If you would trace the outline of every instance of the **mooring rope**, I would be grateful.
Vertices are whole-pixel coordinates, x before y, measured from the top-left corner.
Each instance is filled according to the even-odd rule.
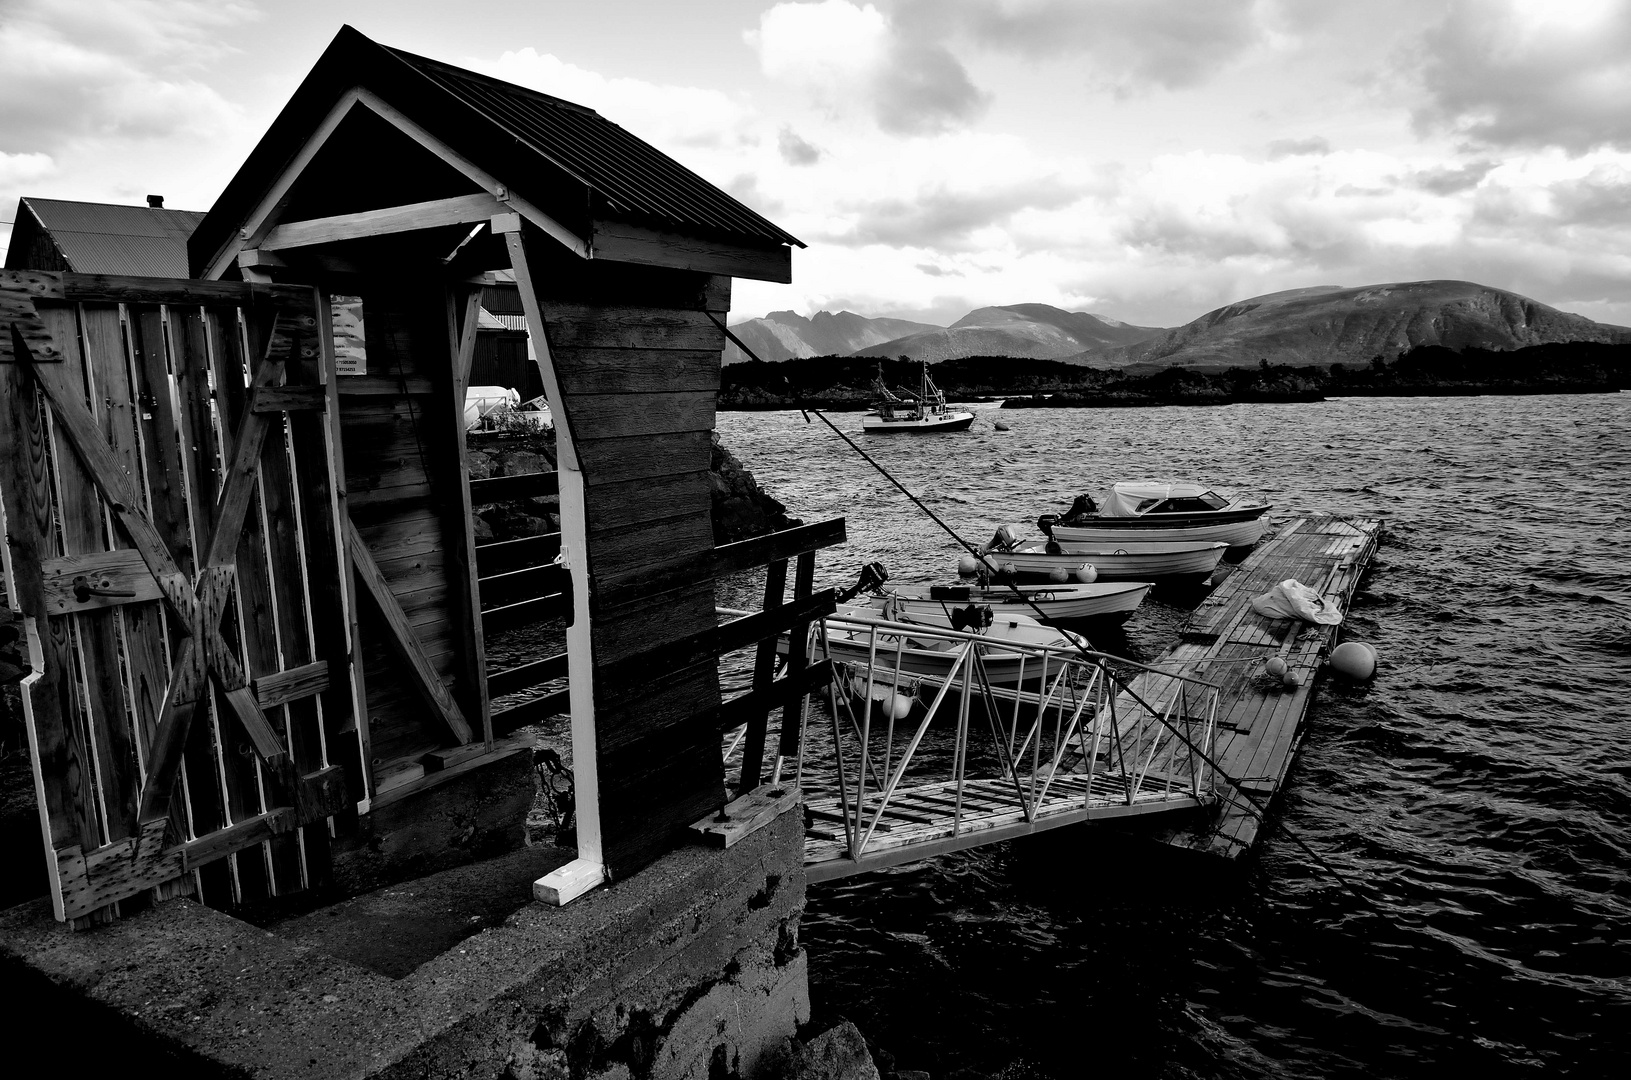
[[[999,572],[986,558],[986,553],[972,545],[820,411],[803,403],[790,381],[784,379],[807,423],[811,412],[909,500],[916,507],[973,556],[997,579]],[[1246,790],[1240,781],[1229,775],[1216,760],[1164,717],[1106,665],[1101,665],[1109,676],[1156,720],[1210,767],[1233,788],[1235,796],[1244,801],[1261,823],[1268,823],[1268,806]],[[1284,820],[1279,823],[1288,836],[1322,869],[1376,915],[1384,914],[1352,881],[1315,850]],[[752,360],[764,362],[711,311],[708,317]],[[1108,654],[1095,654],[1073,638],[1067,636],[1073,647],[1089,662],[1097,663]],[[1007,587],[1042,619],[1047,617],[1037,604],[1010,582]]]

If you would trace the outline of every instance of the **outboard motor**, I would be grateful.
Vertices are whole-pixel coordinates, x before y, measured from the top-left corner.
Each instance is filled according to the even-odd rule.
[[[1097,515],[1097,507],[1095,501],[1087,494],[1079,494],[1074,500],[1070,509],[1063,519],[1066,523],[1074,523]]]
[[[982,550],[982,555],[994,551],[1005,551],[1012,550],[1018,542],[1011,528],[1006,525],[997,527],[992,539]]]
[[[964,608],[954,608],[951,613],[951,625],[953,630],[977,632],[991,626],[994,620],[991,607],[971,604]]]
[[[1043,514],[1037,518],[1036,523],[1040,531],[1050,540],[1052,540],[1052,526],[1060,520],[1060,516],[1055,514]]]
[[[840,604],[848,602],[864,591],[877,591],[880,586],[889,580],[889,575],[885,566],[879,560],[862,565],[856,584],[846,589],[837,595],[836,600]]]

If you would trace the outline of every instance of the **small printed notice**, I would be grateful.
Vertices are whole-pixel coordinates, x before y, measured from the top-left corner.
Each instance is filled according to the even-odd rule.
[[[363,299],[359,296],[343,295],[331,295],[331,323],[337,374],[341,376],[354,375],[363,375],[367,373],[363,307]]]

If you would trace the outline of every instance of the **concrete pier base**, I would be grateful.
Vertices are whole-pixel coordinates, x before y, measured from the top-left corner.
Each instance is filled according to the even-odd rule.
[[[188,901],[172,901],[103,927],[76,933],[51,919],[48,903],[35,902],[0,913],[0,985],[26,992],[30,985],[71,1007],[62,1029],[85,1038],[99,1016],[118,1020],[121,1061],[163,1060],[176,1070],[271,1078],[449,1077],[572,1080],[595,1078],[746,1078],[776,1074],[789,1063],[796,1028],[810,1017],[806,962],[797,938],[804,897],[801,816],[795,809],[726,850],[682,847],[633,877],[554,909],[519,896],[514,914],[396,977],[369,968],[365,950],[344,960],[322,949],[310,915],[298,920],[305,930],[281,936]],[[391,905],[352,902],[329,918],[367,918],[374,934],[393,934]],[[458,875],[483,873],[478,864],[437,874],[440,884],[421,890],[426,898],[458,894]]]

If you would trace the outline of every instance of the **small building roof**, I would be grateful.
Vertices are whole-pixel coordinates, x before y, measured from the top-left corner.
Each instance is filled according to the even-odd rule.
[[[204,212],[27,197],[20,199],[6,262],[7,269],[63,269],[83,273],[165,277],[188,277],[187,239],[204,216]],[[32,241],[47,239],[61,259],[63,266],[29,266]]]
[[[196,231],[189,245],[193,271],[203,275],[347,91],[366,90],[467,160],[579,230],[598,219],[758,246],[805,245],[714,185],[593,110],[539,92],[376,43],[350,26],[343,26]]]

